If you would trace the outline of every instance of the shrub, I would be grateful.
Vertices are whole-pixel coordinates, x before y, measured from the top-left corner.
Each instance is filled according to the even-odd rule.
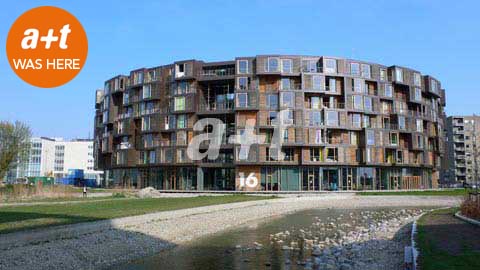
[[[475,196],[477,197],[471,196],[465,199],[460,208],[461,214],[470,218],[480,220],[480,202],[477,200],[480,200],[480,196],[479,195]]]

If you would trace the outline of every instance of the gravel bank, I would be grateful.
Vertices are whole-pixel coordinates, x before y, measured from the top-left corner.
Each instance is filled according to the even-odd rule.
[[[97,222],[57,227],[38,231],[14,233],[0,236],[0,269],[94,269],[110,266],[130,260],[154,254],[164,249],[188,242],[198,237],[214,233],[261,219],[313,208],[339,208],[346,209],[376,207],[431,207],[458,206],[460,198],[450,197],[372,196],[358,196],[342,194],[301,197],[292,197],[263,201],[255,201],[211,206],[157,213]]]

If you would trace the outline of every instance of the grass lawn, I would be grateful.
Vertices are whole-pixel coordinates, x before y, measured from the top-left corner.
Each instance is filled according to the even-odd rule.
[[[464,189],[445,189],[447,190],[431,191],[433,190],[421,191],[412,191],[380,192],[382,191],[374,192],[359,192],[355,193],[358,195],[367,196],[381,196],[385,195],[398,196],[412,195],[419,196],[464,196],[468,194],[468,191]]]
[[[418,221],[418,227],[417,241],[420,252],[420,266],[422,270],[476,270],[480,269],[480,260],[478,259],[480,255],[480,228],[457,219],[452,215],[459,209],[448,209],[444,210],[438,210],[424,216]]]
[[[107,219],[130,216],[162,211],[174,210],[204,206],[248,201],[270,199],[275,197],[270,197],[239,195],[227,195],[225,196],[204,196],[189,198],[169,198],[147,199],[113,199],[105,201],[97,201],[67,204],[38,205],[34,206],[14,206],[0,207],[0,234],[5,233],[49,226],[69,224]]]

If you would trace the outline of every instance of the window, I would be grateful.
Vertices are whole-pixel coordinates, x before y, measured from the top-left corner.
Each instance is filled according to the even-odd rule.
[[[150,117],[143,117],[142,120],[142,131],[145,131],[150,130]]]
[[[331,92],[335,93],[336,91],[336,80],[334,78],[330,78],[329,81],[329,92]]]
[[[275,123],[277,116],[277,112],[275,111],[270,111],[268,114],[267,124],[270,125],[275,125]]]
[[[266,99],[267,104],[267,108],[272,109],[278,109],[278,95],[276,94],[268,94],[267,97],[267,101]]]
[[[129,93],[127,92],[125,92],[123,96],[123,105],[128,104],[130,101],[129,97]]]
[[[290,79],[288,78],[282,78],[281,81],[281,89],[284,90],[289,90],[291,87],[290,83]]]
[[[366,162],[372,162],[371,148],[370,150],[370,148],[366,148],[365,151],[366,158]]]
[[[364,107],[366,111],[373,111],[373,104],[372,97],[364,97]]]
[[[363,93],[364,91],[364,80],[356,78],[354,78],[353,81],[353,92],[358,93]]]
[[[375,135],[374,130],[366,130],[366,143],[368,146],[372,146],[375,145]]]
[[[414,73],[414,85],[420,87],[421,87],[421,77],[420,73]]]
[[[400,130],[404,130],[406,129],[406,125],[405,116],[398,116],[398,122],[399,128]]]
[[[268,72],[278,72],[279,68],[279,59],[277,58],[268,58],[266,70]]]
[[[322,123],[321,116],[321,112],[319,111],[310,111],[310,126],[320,126]]]
[[[382,81],[386,81],[387,79],[387,73],[386,69],[380,69],[380,80]]]
[[[364,128],[371,128],[371,121],[369,116],[365,115],[364,114],[363,121],[364,119],[363,124]]]
[[[303,72],[310,72],[314,73],[317,72],[317,61],[315,60],[302,60],[302,68]]]
[[[184,82],[179,82],[177,86],[177,90],[176,94],[182,94],[189,93],[190,91],[190,89],[189,84],[190,83],[182,81]]]
[[[396,133],[390,133],[390,144],[394,146],[397,146],[398,144],[398,134]]]
[[[423,148],[423,137],[421,135],[417,135],[417,144],[418,148]]]
[[[327,117],[326,121],[326,125],[331,126],[337,126],[339,125],[338,112],[336,111],[326,111],[326,115]]]
[[[431,80],[431,91],[434,93],[438,93],[438,85],[436,81],[435,80]]]
[[[286,110],[282,112],[283,116],[282,114],[283,125],[292,125],[294,124],[293,117],[293,111],[291,110]]]
[[[321,129],[317,129],[315,133],[315,143],[318,144],[322,144],[323,142],[322,130]]]
[[[423,132],[423,120],[421,119],[416,119],[416,128],[417,132]]]
[[[241,74],[247,74],[248,72],[248,60],[238,60],[238,73]]]
[[[395,67],[395,75],[396,81],[401,82],[403,82],[403,71],[402,69],[397,67],[396,69]]]
[[[362,110],[363,108],[362,96],[358,95],[354,95],[352,96],[353,104],[353,108],[358,110]]]
[[[295,96],[293,92],[282,92],[280,93],[281,97],[281,106],[284,107],[290,108],[294,108],[295,104]]]
[[[238,80],[238,88],[241,90],[247,90],[248,88],[248,78],[246,77],[239,77]]]
[[[310,148],[310,161],[315,162],[321,161],[321,149],[317,147],[313,148]]]
[[[177,120],[177,128],[181,129],[182,128],[186,128],[186,115],[181,114],[183,115],[178,115]]]
[[[292,148],[286,148],[285,150],[284,148],[284,153],[285,153],[284,157],[284,161],[294,161],[294,149]]]
[[[292,60],[290,59],[283,59],[281,60],[282,68],[282,72],[285,73],[292,73]]]
[[[351,75],[356,76],[360,76],[360,64],[358,63],[350,63],[350,69]]]
[[[350,144],[354,145],[356,145],[354,146],[359,145],[359,137],[357,133],[358,132],[350,132]]]
[[[324,88],[324,86],[323,77],[318,75],[314,75],[313,77],[312,75],[312,85],[314,90],[323,90]]]
[[[361,69],[362,77],[367,78],[371,78],[371,70],[370,65],[366,64],[362,64],[361,67]]]
[[[357,128],[361,128],[362,124],[361,121],[362,123],[361,119],[362,119],[360,114],[352,114],[352,121],[353,127]]]
[[[288,129],[284,129],[283,132],[283,142],[288,142],[289,136]]]
[[[338,152],[337,148],[327,148],[327,161],[330,162],[337,162],[338,160]]]
[[[311,97],[311,108],[314,109],[320,109],[320,97]]]
[[[174,110],[177,111],[185,110],[185,97],[181,96],[183,97],[175,97],[174,102]]]
[[[401,164],[402,162],[403,164],[403,151],[399,150],[395,153],[397,153],[397,158],[396,162]]]
[[[237,93],[237,106],[241,108],[245,108],[248,107],[248,94],[246,93]]]
[[[156,162],[156,153],[153,149],[152,151],[149,151],[149,163],[153,164],[154,163]]]
[[[414,100],[420,102],[422,101],[422,95],[421,88],[415,88]]]
[[[389,84],[388,84],[386,85],[385,86],[385,96],[388,97],[393,97],[393,86]]]
[[[337,71],[337,63],[335,59],[331,59],[327,58],[324,61],[325,65],[325,69],[324,72],[327,73],[336,73]]]

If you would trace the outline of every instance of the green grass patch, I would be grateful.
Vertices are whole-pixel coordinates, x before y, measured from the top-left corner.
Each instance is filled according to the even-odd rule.
[[[442,233],[441,238],[432,231],[436,229],[428,226],[426,223],[429,219],[435,218],[436,215],[448,215],[452,216],[459,209],[456,208],[437,210],[424,216],[417,221],[417,242],[420,253],[420,266],[422,270],[476,270],[480,269],[480,259],[479,261],[480,252],[473,250],[469,247],[468,240],[471,236],[469,235],[460,236],[460,240],[458,236],[454,239],[450,239],[452,235],[460,233],[452,228],[452,231],[447,233]],[[441,248],[439,247],[447,245],[453,241],[464,241],[460,243],[463,247],[460,253],[453,255],[446,251],[445,248]]]
[[[365,196],[466,196],[468,193],[468,191],[464,189],[449,189],[447,190],[442,190],[434,191],[436,190],[416,191],[394,191],[384,192],[380,191],[368,192],[359,192],[355,193],[358,195]]]
[[[258,200],[270,199],[275,197],[252,196],[242,195],[227,195],[223,196],[204,196],[189,198],[183,198],[133,199],[114,199],[103,201],[96,201],[79,203],[26,206],[14,206],[0,207],[0,233],[6,233],[49,226],[61,225],[123,217],[162,211],[166,211],[197,207],[204,206]]]

